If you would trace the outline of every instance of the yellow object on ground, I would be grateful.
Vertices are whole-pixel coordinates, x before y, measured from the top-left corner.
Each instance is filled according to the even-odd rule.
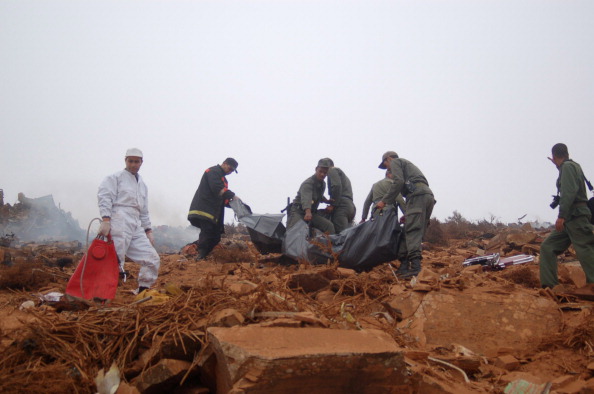
[[[152,289],[144,290],[135,297],[135,301],[139,301],[149,297],[151,298],[141,304],[142,305],[146,306],[153,305],[160,305],[165,303],[172,298],[166,294],[163,294],[156,290]]]

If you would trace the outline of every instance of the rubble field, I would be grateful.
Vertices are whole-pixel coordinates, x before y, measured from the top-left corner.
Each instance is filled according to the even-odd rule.
[[[559,275],[564,289],[541,290],[538,281],[538,248],[547,233],[527,227],[501,230],[496,234],[451,241],[449,246],[424,245],[423,273],[407,282],[393,275],[398,263],[386,263],[362,273],[338,267],[336,263],[313,266],[304,261],[287,265],[280,255],[260,255],[246,235],[238,234],[225,238],[206,261],[195,261],[190,247],[177,254],[162,254],[161,274],[153,289],[135,296],[137,264],[126,262],[131,277],[118,287],[116,298],[106,305],[51,300],[48,295],[64,292],[67,282],[85,250],[80,243],[60,242],[0,248],[0,295],[0,392],[90,393],[107,392],[119,382],[117,393],[346,393],[486,393],[509,392],[594,393],[594,298],[575,290],[585,285],[585,278],[572,250],[560,257]],[[534,256],[534,261],[497,270],[481,264],[463,266],[465,259],[496,252],[506,257],[524,253]]]

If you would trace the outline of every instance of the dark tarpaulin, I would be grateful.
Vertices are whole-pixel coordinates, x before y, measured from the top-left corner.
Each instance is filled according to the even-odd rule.
[[[317,233],[313,238],[309,238],[310,229],[306,222],[301,221],[287,231],[283,245],[283,254],[294,259],[303,259],[315,264],[323,264],[333,260],[333,255],[338,256],[339,266],[353,269],[357,271],[367,271],[378,265],[397,259],[401,228],[398,222],[396,210],[389,209],[375,219],[347,229],[336,235],[326,235]]]
[[[252,214],[250,207],[238,200],[234,200],[229,203],[240,222],[247,227],[252,241],[261,254],[274,253],[280,253],[294,260],[305,260],[315,264],[323,264],[334,260],[333,256],[338,256],[339,266],[360,271],[370,270],[377,265],[397,259],[398,241],[401,232],[401,228],[398,222],[397,213],[394,209],[388,209],[374,219],[347,229],[336,235],[326,235],[312,229],[303,219],[287,231],[281,221],[285,214]]]
[[[339,235],[345,237],[342,247],[342,251],[339,257],[340,267],[349,268],[359,271],[367,271],[380,264],[391,261],[396,260],[398,256],[399,240],[402,230],[398,221],[397,211],[394,209],[388,209],[381,215],[377,216],[374,220],[368,221],[351,228],[345,230]]]
[[[249,206],[245,204],[240,200],[234,199],[229,204],[234,211],[239,221],[246,226],[252,242],[261,254],[276,253],[281,253],[282,244],[285,234],[285,226],[281,223],[285,214],[253,214]]]
[[[282,243],[282,254],[295,260],[309,260],[308,255],[308,249],[310,248],[309,237],[310,227],[305,221],[301,220],[287,230]]]

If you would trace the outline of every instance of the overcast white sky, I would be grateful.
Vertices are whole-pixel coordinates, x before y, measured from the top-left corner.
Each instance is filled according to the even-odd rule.
[[[384,151],[393,149],[423,170],[437,199],[434,215],[443,221],[455,210],[472,220],[494,217],[509,223],[527,213],[526,220],[554,221],[556,214],[549,206],[558,170],[547,160],[552,144],[566,142],[571,155],[594,181],[594,1],[373,1],[223,1],[54,1],[0,0],[0,187],[5,191],[5,202],[16,203],[19,191],[31,198],[51,194],[64,210],[72,212],[83,228],[98,214],[96,190],[103,177],[124,167],[124,150],[134,146],[144,150],[145,160],[141,173],[147,183],[153,224],[184,225],[190,202],[204,170],[231,155],[239,161],[239,174],[229,175],[230,188],[258,213],[278,213],[312,172],[319,158],[328,156],[351,177],[359,215],[369,187],[384,175],[377,167]]]

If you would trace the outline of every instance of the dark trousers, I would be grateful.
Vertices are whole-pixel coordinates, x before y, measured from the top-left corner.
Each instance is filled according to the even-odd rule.
[[[207,219],[191,219],[190,222],[193,226],[200,228],[200,232],[199,237],[197,243],[198,248],[199,258],[205,258],[220,241],[222,232],[222,226],[211,221]]]

